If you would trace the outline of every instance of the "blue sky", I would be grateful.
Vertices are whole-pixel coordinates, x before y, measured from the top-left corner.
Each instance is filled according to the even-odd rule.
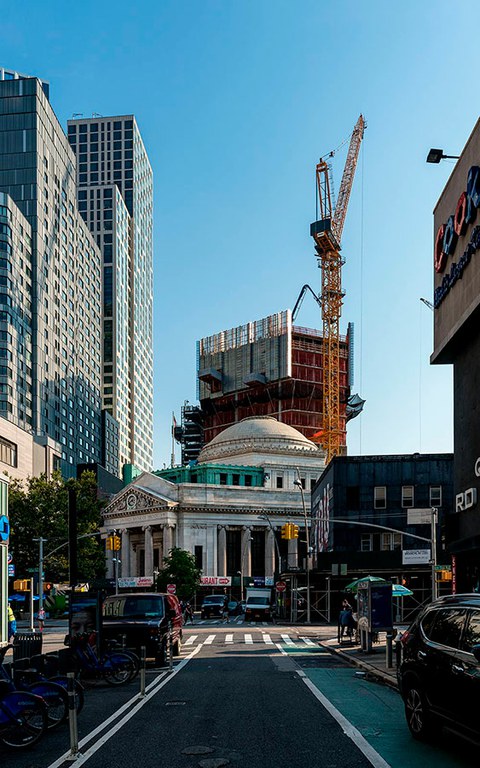
[[[477,2],[383,2],[252,0],[141,0],[134,6],[125,0],[75,3],[25,1],[3,7],[0,31],[0,63],[45,78],[51,82],[51,102],[63,126],[73,113],[136,114],[153,168],[155,180],[154,329],[155,375],[155,468],[169,462],[171,414],[179,415],[184,400],[195,402],[195,341],[199,338],[293,306],[303,283],[319,289],[319,276],[308,227],[315,217],[315,165],[319,156],[338,146],[350,133],[361,111],[367,117],[367,127],[343,236],[345,302],[342,331],[354,321],[356,334],[355,388],[367,400],[364,414],[348,426],[349,454],[452,451],[452,368],[431,366],[433,314],[419,299],[432,299],[432,210],[452,169],[452,164],[426,165],[425,158],[429,147],[441,147],[449,154],[459,154],[479,115],[475,85],[478,58],[471,33],[479,25],[480,9]],[[297,320],[301,326],[322,327],[318,306],[307,296]],[[334,184],[338,191],[346,151],[333,159]]]

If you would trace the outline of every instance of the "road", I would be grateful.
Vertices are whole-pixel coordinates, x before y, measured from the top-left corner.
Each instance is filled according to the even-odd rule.
[[[185,640],[181,658],[175,660],[173,672],[148,668],[146,698],[138,698],[138,680],[127,688],[113,689],[94,683],[86,693],[86,706],[79,719],[81,759],[67,763],[62,756],[68,754],[68,727],[51,734],[29,754],[8,753],[8,765],[23,768],[55,768],[87,764],[88,768],[158,768],[163,765],[172,768],[219,768],[223,765],[235,768],[360,768],[373,765],[377,768],[429,768],[473,768],[466,746],[445,738],[434,746],[413,742],[404,722],[402,703],[397,691],[370,681],[315,640],[318,634],[314,627],[245,624],[240,617],[226,626],[215,620],[198,622],[185,628]]]

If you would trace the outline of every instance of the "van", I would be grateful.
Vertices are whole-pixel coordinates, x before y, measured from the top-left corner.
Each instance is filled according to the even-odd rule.
[[[155,658],[156,663],[163,667],[168,657],[169,624],[172,628],[172,649],[174,655],[179,655],[183,636],[183,619],[179,601],[175,595],[159,593],[125,593],[106,597],[103,602],[102,611],[102,639],[107,640],[114,640],[125,643],[127,647],[135,649],[139,653],[142,646],[146,646],[146,656]]]

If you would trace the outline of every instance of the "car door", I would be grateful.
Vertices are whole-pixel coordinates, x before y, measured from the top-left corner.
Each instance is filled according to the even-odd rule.
[[[471,609],[468,613],[465,629],[461,641],[461,645],[456,657],[454,668],[454,673],[456,677],[456,689],[458,693],[455,702],[459,724],[464,728],[470,731],[474,738],[480,738],[480,723],[477,703],[480,697],[480,664],[472,653],[473,646],[480,645],[480,610]]]
[[[438,610],[435,621],[423,645],[418,647],[417,656],[426,666],[425,683],[427,696],[432,710],[447,720],[454,718],[458,707],[458,676],[455,669],[461,639],[467,612],[462,608],[444,608]]]

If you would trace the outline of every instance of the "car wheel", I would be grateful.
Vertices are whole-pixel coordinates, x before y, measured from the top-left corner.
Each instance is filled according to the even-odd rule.
[[[413,737],[419,740],[428,740],[432,734],[432,721],[425,695],[419,684],[415,683],[410,683],[407,688],[404,701],[407,724]]]
[[[181,652],[182,642],[180,636],[173,644],[173,649],[172,649],[174,657],[175,656],[180,656]]]

